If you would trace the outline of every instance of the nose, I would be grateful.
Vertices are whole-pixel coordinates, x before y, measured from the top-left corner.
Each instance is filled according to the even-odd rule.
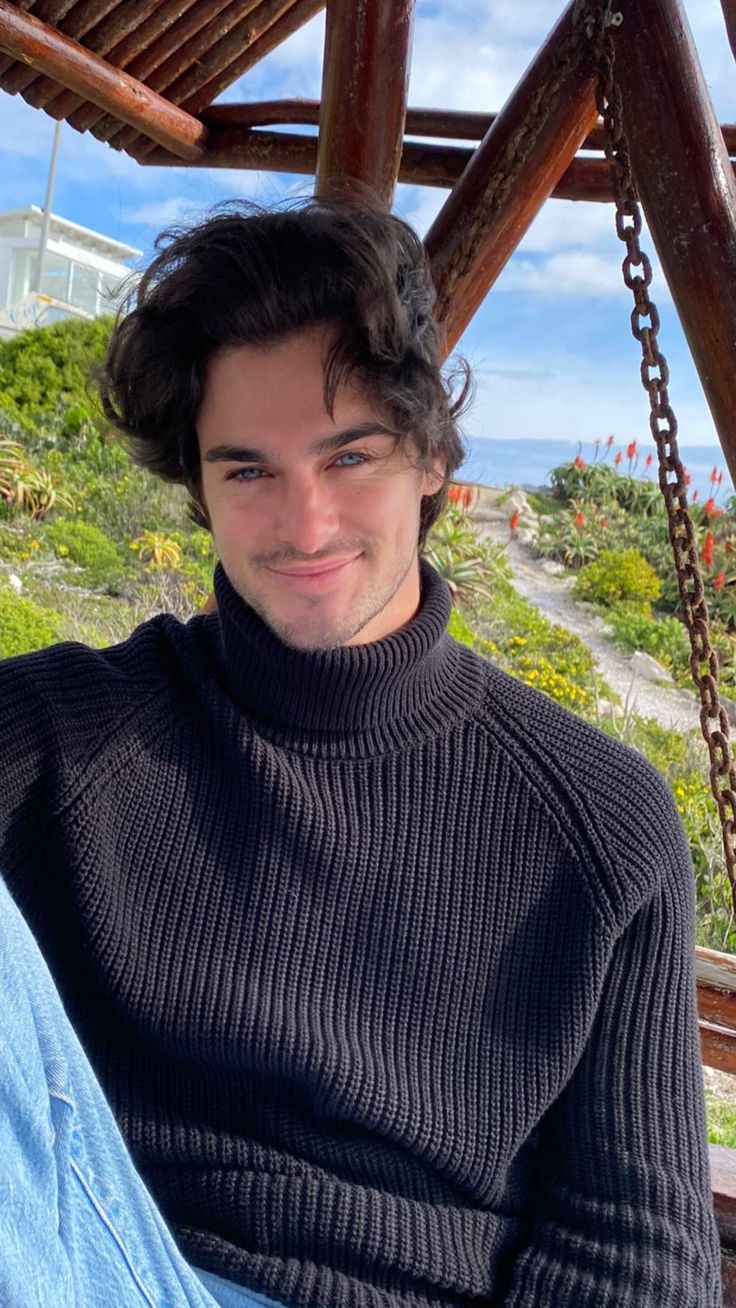
[[[284,486],[277,511],[275,525],[279,539],[303,556],[316,554],[336,538],[339,525],[339,516],[333,495],[323,482],[315,477],[308,478],[304,477]]]

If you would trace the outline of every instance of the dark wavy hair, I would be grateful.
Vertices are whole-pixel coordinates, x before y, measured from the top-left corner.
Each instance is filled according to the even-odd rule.
[[[200,464],[195,422],[203,398],[208,362],[217,351],[240,345],[268,346],[300,330],[319,325],[335,326],[334,338],[324,367],[325,405],[331,416],[337,387],[351,379],[389,415],[402,443],[413,442],[415,467],[425,470],[439,452],[446,458],[447,472],[440,490],[422,499],[419,548],[446,505],[449,479],[467,456],[456,422],[471,391],[470,371],[462,362],[460,394],[453,399],[455,377],[442,378],[440,329],[432,313],[435,296],[423,244],[401,219],[363,204],[311,200],[294,208],[271,212],[240,201],[225,202],[198,226],[169,228],[156,239],[157,254],[117,316],[106,359],[97,375],[104,415],[124,436],[135,461],[163,479],[184,484],[190,492],[190,514],[200,525],[209,526],[200,495]]]

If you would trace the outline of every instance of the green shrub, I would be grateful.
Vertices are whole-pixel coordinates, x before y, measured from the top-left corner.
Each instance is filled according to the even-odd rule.
[[[28,520],[20,517],[15,521],[0,521],[0,560],[19,564],[30,558],[31,548],[31,540],[36,539],[34,535],[34,525]]]
[[[620,601],[637,602],[647,610],[650,603],[658,598],[661,592],[661,583],[654,569],[637,549],[620,550],[603,550],[597,559],[582,568],[575,582],[573,593],[577,599],[605,605],[610,605]]]
[[[71,519],[60,519],[46,527],[45,540],[52,545],[59,558],[66,559],[84,570],[84,580],[94,586],[110,586],[119,583],[124,567],[116,546],[98,527],[83,521]]]
[[[553,495],[559,499],[569,499],[583,497],[596,500],[609,497],[614,493],[615,486],[620,479],[615,468],[607,464],[584,463],[580,464],[570,461],[553,469],[549,475]]]
[[[608,610],[606,619],[613,629],[616,644],[626,652],[645,651],[669,668],[678,677],[689,671],[690,645],[686,630],[680,620],[672,616],[655,616],[645,613],[638,602],[619,601]]]
[[[26,331],[0,345],[0,411],[24,431],[32,433],[53,415],[73,410],[75,426],[86,419],[93,421],[101,421],[101,412],[95,391],[89,380],[91,368],[104,357],[112,325],[112,317],[103,317],[90,321],[71,319]]]
[[[36,604],[12,591],[0,588],[0,659],[37,650],[58,641],[60,620],[59,615]]]

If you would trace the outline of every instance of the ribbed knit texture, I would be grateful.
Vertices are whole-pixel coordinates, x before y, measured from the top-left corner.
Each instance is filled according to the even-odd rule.
[[[180,624],[167,616],[142,625],[125,643],[103,652],[69,644],[0,664],[0,866],[38,938],[143,1175],[190,1259],[295,1308],[440,1308],[472,1304],[513,1308],[712,1308],[720,1304],[718,1240],[712,1213],[695,1003],[693,877],[684,833],[664,782],[645,760],[449,639],[449,589],[423,560],[421,609],[409,626],[379,642],[318,652],[288,650],[217,572],[218,613]]]

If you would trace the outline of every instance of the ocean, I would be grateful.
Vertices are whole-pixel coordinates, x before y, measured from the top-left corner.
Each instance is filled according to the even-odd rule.
[[[549,486],[549,472],[559,464],[573,460],[578,452],[578,441],[534,439],[518,441],[469,438],[470,455],[456,474],[458,480],[497,486],[517,485],[529,489]],[[734,489],[720,445],[683,445],[679,447],[680,456],[692,479],[687,493],[690,501],[696,488],[701,503],[713,492],[717,505],[723,506]],[[633,475],[657,481],[656,448],[653,441],[646,446],[637,441],[640,452],[638,466],[632,469]],[[610,463],[618,450],[624,455],[618,469],[626,474],[629,470],[625,445],[617,441],[604,460],[604,445],[599,446],[598,461]],[[587,464],[595,461],[595,445],[583,443],[580,453]],[[723,472],[722,484],[712,491],[710,477],[714,467]],[[644,462],[650,450],[654,455],[654,465],[648,470],[644,468]]]

